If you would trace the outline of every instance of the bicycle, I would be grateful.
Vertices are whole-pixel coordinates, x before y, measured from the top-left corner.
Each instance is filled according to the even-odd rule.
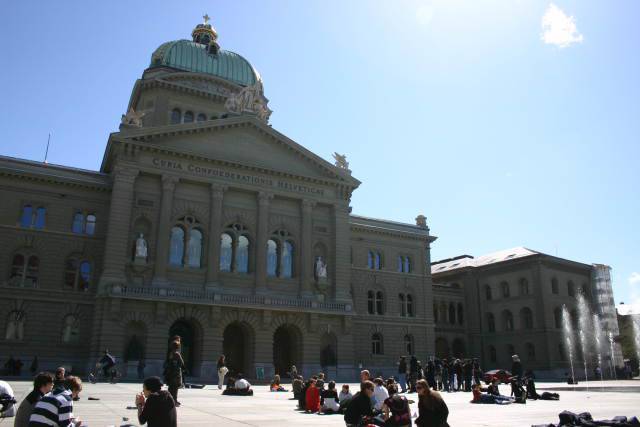
[[[101,363],[96,363],[94,371],[90,372],[88,378],[90,383],[95,384],[102,380],[107,381],[112,384],[116,384],[121,375],[116,366],[114,365],[108,370],[109,374],[106,378],[104,375],[104,372]]]

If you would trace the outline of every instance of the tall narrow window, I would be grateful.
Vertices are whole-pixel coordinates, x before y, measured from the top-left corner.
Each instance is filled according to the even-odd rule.
[[[438,304],[435,302],[434,301],[433,308],[433,315],[434,323],[438,323],[439,321]]]
[[[9,313],[7,320],[5,335],[5,340],[10,341],[22,341],[24,338],[24,333],[25,315],[24,311],[18,310],[14,310]]]
[[[34,227],[37,229],[43,229],[45,226],[45,220],[46,210],[44,207],[40,207],[36,209],[36,214]]]
[[[23,207],[22,214],[20,224],[22,228],[31,228],[32,224],[33,213],[33,209],[31,205],[26,205]]]
[[[93,235],[95,234],[96,222],[96,217],[94,214],[91,214],[87,215],[86,220],[85,233],[88,235]]]
[[[458,325],[463,325],[464,321],[464,314],[463,305],[460,303],[458,303],[457,308]]]
[[[172,228],[171,232],[169,261],[170,265],[177,266],[183,266],[184,254],[185,234],[183,228],[177,226]]]
[[[492,292],[491,288],[488,284],[486,285],[485,286],[485,294],[486,300],[492,300]]]
[[[267,243],[267,275],[271,277],[276,277],[278,274],[278,246],[276,242],[271,238]]]
[[[397,271],[399,272],[403,272],[404,270],[404,257],[402,256],[398,256],[398,267]]]
[[[10,272],[10,278],[9,283],[14,286],[25,287],[36,287],[37,285],[39,265],[39,260],[37,256],[33,255],[26,255],[18,253],[13,256]]]
[[[25,263],[25,259],[24,255],[20,254],[15,254],[12,261],[12,266],[10,276],[11,279],[15,278],[21,281],[23,277],[24,273]]]
[[[177,124],[181,123],[182,117],[181,110],[179,109],[173,109],[171,113],[171,124]]]
[[[521,325],[523,329],[532,329],[533,327],[533,314],[531,309],[527,307],[526,307],[521,310],[520,314],[521,320]]]
[[[80,264],[77,287],[79,290],[88,291],[90,287],[91,275],[91,264],[87,261],[82,261]]]
[[[502,295],[505,299],[506,298],[510,297],[510,290],[509,283],[505,281],[501,283]]]
[[[488,330],[490,333],[494,333],[496,329],[495,324],[495,317],[492,313],[488,313],[487,316],[487,326]]]
[[[233,245],[232,237],[226,233],[222,233],[220,241],[220,271],[225,272],[230,272],[232,264],[232,243]]]
[[[415,315],[413,303],[413,299],[411,294],[407,294],[406,296],[407,312],[407,316],[412,317],[416,316]]]
[[[558,280],[554,277],[553,279],[552,277],[551,286],[552,292],[553,294],[557,294],[559,293]]]
[[[448,310],[449,316],[449,323],[453,325],[456,323],[456,311],[455,307],[453,303],[450,303],[449,306]]]
[[[235,271],[239,273],[248,273],[249,269],[249,239],[243,235],[238,236],[238,241],[236,249],[235,266]]]
[[[410,335],[405,335],[404,338],[404,348],[405,354],[409,354],[410,355],[414,354],[413,349],[413,337]]]
[[[378,252],[377,251],[374,255],[374,269],[379,270],[382,268],[382,258],[380,253]]]
[[[78,290],[87,291],[90,289],[92,274],[92,268],[91,264],[88,260],[84,260],[75,256],[68,259],[65,264],[65,273],[64,278],[65,286],[73,290]]]
[[[405,295],[401,293],[399,296],[400,314],[402,317],[406,317],[407,313],[406,310],[405,299]]]
[[[374,333],[371,340],[372,344],[372,354],[375,355],[382,355],[383,353],[383,348],[382,335],[379,333]]]
[[[554,326],[557,330],[562,328],[562,311],[560,307],[556,307],[554,310]]]
[[[411,261],[410,257],[406,256],[404,258],[404,272],[407,273],[411,273]]]
[[[512,331],[514,330],[514,326],[513,315],[509,310],[504,310],[502,315],[503,319],[503,326],[505,331]]]
[[[84,231],[84,214],[80,212],[78,212],[74,214],[72,226],[72,232],[78,234],[82,234]]]
[[[369,269],[374,269],[374,254],[372,251],[368,251],[368,257],[367,264]]]
[[[529,361],[533,361],[536,359],[535,346],[531,343],[527,343],[526,346],[527,356]]]
[[[287,278],[291,278],[293,275],[293,245],[290,241],[285,241],[283,245],[281,267],[281,277]]]
[[[526,278],[522,278],[520,281],[520,295],[524,296],[529,295],[529,284],[527,279]]]
[[[189,267],[196,268],[201,268],[202,242],[202,232],[197,229],[192,229],[189,236],[188,251],[188,263]]]
[[[184,114],[183,123],[190,123],[194,121],[194,113],[190,111],[186,111]]]
[[[373,291],[368,291],[367,294],[367,308],[368,314],[375,314],[375,295]]]
[[[78,260],[74,258],[71,258],[66,261],[65,268],[65,285],[71,289],[75,289],[77,272],[79,265]]]
[[[376,294],[376,312],[379,316],[384,314],[384,300],[383,293],[379,290]]]

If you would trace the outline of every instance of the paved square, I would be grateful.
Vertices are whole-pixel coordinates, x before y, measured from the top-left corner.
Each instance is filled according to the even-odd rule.
[[[503,406],[470,404],[471,394],[462,392],[443,394],[450,411],[449,423],[452,427],[463,426],[528,426],[535,424],[557,422],[557,414],[566,409],[575,412],[589,411],[596,419],[612,417],[616,415],[640,415],[640,381],[609,381],[604,384],[616,392],[600,392],[598,387],[589,391],[560,391],[561,401],[530,401],[525,405],[514,404]],[[292,393],[270,393],[267,386],[255,386],[255,395],[251,397],[222,396],[215,386],[207,386],[204,390],[190,389],[179,390],[179,399],[183,404],[178,410],[179,426],[344,426],[342,415],[328,415],[306,414],[296,410],[296,402],[292,399]],[[92,427],[120,426],[123,417],[128,417],[132,423],[137,425],[136,410],[127,410],[126,406],[133,406],[135,393],[141,390],[141,384],[127,383],[113,385],[85,383],[81,401],[74,404],[76,414]],[[26,382],[10,382],[19,401],[29,392],[30,384]],[[538,389],[565,388],[567,384],[553,383],[540,383]],[[0,427],[13,425],[11,420],[2,420]],[[88,401],[88,396],[99,397],[100,401]],[[508,394],[507,386],[501,386],[503,394]],[[417,403],[412,405],[412,413],[417,412]],[[416,399],[416,394],[409,394],[409,399]],[[352,383],[353,390],[358,385]]]

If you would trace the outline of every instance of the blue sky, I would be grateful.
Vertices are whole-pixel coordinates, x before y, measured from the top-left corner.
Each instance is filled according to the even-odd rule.
[[[116,131],[134,83],[148,64],[152,51],[164,41],[188,37],[205,12],[211,16],[222,48],[243,54],[261,73],[273,113],[271,123],[275,128],[330,161],[334,150],[346,154],[354,175],[363,182],[353,197],[354,213],[412,223],[419,212],[426,215],[433,234],[439,237],[433,247],[433,260],[465,253],[477,255],[518,245],[579,261],[611,264],[616,301],[640,301],[640,172],[638,166],[640,158],[640,3],[636,1],[540,1],[528,0],[354,1],[209,1],[179,2],[112,1],[2,2],[0,12],[5,19],[0,29],[3,45],[0,62],[3,101],[0,105],[0,154],[42,161],[48,132],[53,133],[49,162],[91,169],[98,169],[109,132]],[[543,16],[549,17],[544,39]]]

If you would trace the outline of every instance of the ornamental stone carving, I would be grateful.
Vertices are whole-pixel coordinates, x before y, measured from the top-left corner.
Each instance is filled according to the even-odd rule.
[[[121,120],[121,128],[126,127],[139,128],[143,126],[142,118],[145,116],[146,112],[137,112],[131,107],[126,114],[122,115]]]
[[[254,114],[262,121],[267,122],[272,112],[267,105],[269,100],[264,96],[262,83],[259,79],[254,85],[243,88],[242,90],[236,93],[231,93],[225,103],[225,107],[228,112],[236,114],[243,114],[245,113]]]

